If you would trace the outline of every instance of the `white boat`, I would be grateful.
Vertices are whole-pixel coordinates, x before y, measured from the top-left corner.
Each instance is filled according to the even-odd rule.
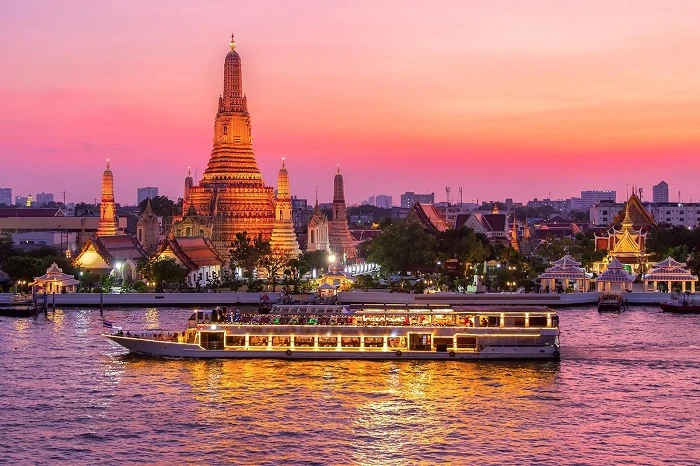
[[[105,334],[107,338],[123,346],[133,353],[170,358],[231,358],[235,359],[264,358],[293,359],[364,359],[381,360],[394,359],[429,360],[515,359],[558,359],[560,355],[558,315],[547,307],[491,308],[467,308],[440,306],[347,306],[281,305],[273,307],[269,314],[231,312],[223,310],[197,311],[191,316],[184,332],[152,332]]]

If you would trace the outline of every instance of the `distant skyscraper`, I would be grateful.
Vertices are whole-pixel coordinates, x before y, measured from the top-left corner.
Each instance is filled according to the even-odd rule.
[[[37,193],[36,196],[34,204],[35,205],[39,207],[48,203],[54,201],[54,195],[51,193],[45,193],[41,192],[43,193]]]
[[[669,203],[669,186],[665,181],[661,181],[661,182],[653,187],[653,203]]]
[[[401,195],[401,207],[408,208],[412,208],[415,203],[418,202],[428,204],[434,204],[434,193],[426,194],[417,194],[414,192],[406,192]]]
[[[373,204],[377,207],[388,209],[392,207],[392,196],[388,195],[377,195],[375,198],[375,204]]]
[[[368,200],[368,204],[373,206],[377,205],[375,203],[375,196],[370,196]]]
[[[137,189],[137,205],[140,205],[144,200],[148,198],[153,199],[158,196],[158,187],[141,187]]]
[[[23,207],[27,205],[28,201],[29,198],[26,196],[16,196],[15,199],[15,205],[18,206]]]
[[[592,206],[598,202],[603,201],[609,201],[616,202],[616,191],[612,190],[590,190],[586,191],[581,191],[581,208],[584,210],[588,209]]]
[[[0,204],[4,204],[8,206],[12,205],[12,189],[10,188],[0,188]]]

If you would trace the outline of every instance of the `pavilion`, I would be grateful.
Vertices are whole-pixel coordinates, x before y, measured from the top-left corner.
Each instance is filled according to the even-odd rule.
[[[631,291],[632,284],[635,280],[635,276],[627,272],[624,265],[615,257],[607,266],[606,270],[595,279],[597,286],[597,291],[602,292],[612,292],[617,291],[622,292],[627,291]]]
[[[43,286],[45,293],[52,293],[75,292],[79,281],[72,275],[65,274],[59,266],[54,262],[47,270],[46,274],[35,278],[31,285],[34,286]]]
[[[546,269],[544,273],[540,274],[538,278],[543,286],[547,284],[545,288],[551,293],[556,291],[557,281],[562,282],[564,291],[569,287],[569,283],[573,280],[574,284],[573,289],[577,291],[584,292],[588,291],[591,279],[584,269],[581,267],[581,263],[576,261],[570,255],[566,255],[558,261],[552,262],[552,266]]]
[[[682,292],[687,292],[687,283],[690,282],[690,291],[695,293],[696,283],[698,280],[698,276],[692,274],[687,268],[686,264],[676,261],[669,256],[663,261],[655,264],[650,272],[643,276],[644,286],[644,291],[648,290],[649,281],[653,283],[653,291],[658,291],[658,282],[667,282],[667,292],[671,293],[673,284],[680,282]]]

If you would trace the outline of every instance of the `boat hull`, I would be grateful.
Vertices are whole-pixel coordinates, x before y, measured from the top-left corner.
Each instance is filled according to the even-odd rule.
[[[379,349],[367,350],[338,350],[334,348],[302,349],[240,349],[206,350],[198,345],[112,335],[105,335],[105,337],[126,348],[132,353],[151,356],[169,358],[226,359],[255,359],[340,360],[344,359],[357,360],[468,360],[491,359],[560,359],[559,347],[554,346],[514,346],[484,347],[479,350],[461,350],[440,352],[432,351],[386,350]]]
[[[31,307],[0,307],[0,316],[9,317],[15,317],[19,318],[26,317],[31,317],[39,313],[37,308]]]
[[[656,303],[661,308],[663,312],[682,314],[700,314],[700,305],[694,304],[687,304],[663,303]]]
[[[609,303],[611,304],[604,303],[600,303],[598,306],[598,312],[608,312],[617,313],[621,312],[621,306],[617,303]]]

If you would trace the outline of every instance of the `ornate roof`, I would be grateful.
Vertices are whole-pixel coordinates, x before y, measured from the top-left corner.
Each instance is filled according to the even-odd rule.
[[[670,257],[667,257],[664,261],[657,263],[648,274],[644,275],[644,280],[649,281],[698,281],[698,276],[694,275],[686,268],[686,264],[676,261]]]
[[[642,229],[656,226],[656,223],[652,215],[646,210],[638,196],[633,192],[624,207],[613,220],[613,225],[621,224],[626,216],[629,216],[633,226],[636,229]]]
[[[160,256],[170,250],[175,257],[186,267],[191,271],[195,271],[204,266],[216,265],[223,266],[225,262],[211,242],[202,236],[195,237],[179,237],[166,239],[163,243],[157,255]]]
[[[576,261],[569,255],[566,255],[558,261],[553,262],[551,267],[547,268],[544,273],[539,275],[537,279],[587,279],[589,278],[585,271],[581,266],[581,263]]]
[[[616,258],[614,258],[607,266],[605,271],[594,280],[597,282],[624,283],[631,283],[635,281],[635,276],[626,272],[623,264]]]
[[[416,220],[424,225],[428,229],[437,232],[442,232],[448,230],[449,226],[445,220],[440,215],[433,204],[427,204],[416,202],[414,205],[408,218],[412,220]]]
[[[33,283],[38,284],[50,282],[59,282],[63,286],[77,285],[79,283],[74,276],[63,273],[62,269],[54,262],[47,270],[45,274],[35,278]]]

